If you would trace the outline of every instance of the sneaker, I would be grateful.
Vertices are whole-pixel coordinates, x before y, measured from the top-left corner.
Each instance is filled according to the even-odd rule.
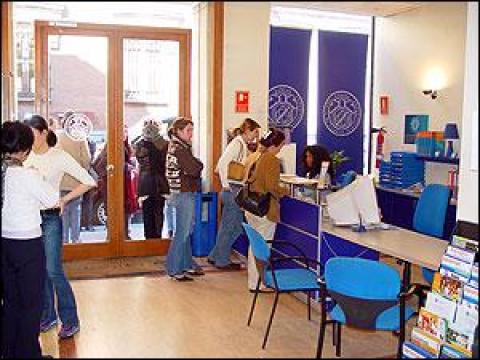
[[[178,274],[171,276],[174,280],[182,282],[189,281],[193,281],[194,279],[190,277],[185,275],[186,274]]]
[[[40,330],[42,333],[45,332],[49,331],[52,328],[57,324],[57,320],[55,319],[56,320],[41,321],[40,326]]]
[[[202,269],[198,268],[200,269],[190,269],[185,272],[189,275],[196,276],[201,276],[205,275],[205,273]]]
[[[77,333],[78,333],[80,329],[79,325],[66,325],[68,326],[63,326],[58,334],[58,336],[62,339],[70,338],[71,337]]]
[[[226,270],[241,270],[241,264],[237,263],[230,263],[230,264],[223,266],[216,266],[217,269]]]

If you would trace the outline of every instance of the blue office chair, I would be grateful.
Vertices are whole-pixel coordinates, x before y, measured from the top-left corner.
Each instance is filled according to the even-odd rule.
[[[441,184],[430,184],[425,187],[417,203],[413,219],[413,229],[418,232],[431,236],[443,238],[444,228],[447,210],[451,195],[451,191],[449,187]],[[422,268],[422,274],[424,278],[430,285],[432,284],[434,272],[431,270],[426,268]],[[424,296],[420,295],[419,307]],[[424,287],[424,290],[428,290],[429,288]]]
[[[325,334],[326,326],[330,323],[334,324],[333,339],[336,346],[336,355],[340,357],[341,349],[341,325],[347,325],[363,329],[387,331],[399,331],[398,355],[401,356],[401,349],[405,336],[405,329],[406,321],[413,316],[415,310],[405,305],[405,300],[414,293],[414,286],[406,293],[401,293],[401,280],[397,271],[384,263],[360,258],[342,257],[333,257],[326,262],[324,277],[320,280],[321,288],[320,294],[322,311],[317,351],[317,358],[321,358]],[[327,295],[335,301],[336,305],[329,311],[326,305]],[[330,320],[325,319],[328,311]]]
[[[243,223],[243,226],[249,240],[253,255],[255,259],[259,275],[259,279],[256,287],[247,325],[250,326],[261,282],[267,287],[275,290],[275,297],[270,317],[264,338],[262,348],[265,348],[271,326],[278,301],[280,293],[287,293],[303,291],[307,292],[308,319],[311,320],[311,296],[314,291],[319,291],[320,287],[318,283],[317,274],[309,268],[309,264],[322,266],[318,261],[307,258],[303,251],[294,244],[282,240],[267,241],[249,224]],[[295,248],[301,255],[299,256],[286,256],[279,253],[279,256],[273,258],[272,251],[266,243],[280,244]],[[301,262],[302,268],[283,269],[275,269],[275,264],[293,260]]]

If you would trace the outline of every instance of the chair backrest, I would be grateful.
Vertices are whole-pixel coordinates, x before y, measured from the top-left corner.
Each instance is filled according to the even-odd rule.
[[[439,237],[443,236],[444,227],[448,205],[450,200],[451,190],[446,185],[438,184],[428,184],[422,192],[420,197],[417,203],[413,219],[413,228],[417,231],[432,236]]]
[[[325,279],[328,291],[333,291],[348,296],[362,299],[377,300],[396,300],[400,290],[400,277],[397,271],[386,264],[376,261],[361,258],[341,257],[332,257],[326,262],[325,269]]]
[[[252,249],[252,252],[255,258],[262,261],[262,262],[267,263],[271,255],[271,251],[265,240],[263,236],[250,225],[246,223],[242,223],[243,228],[244,228],[246,233],[249,240],[250,245]]]
[[[381,262],[359,258],[343,257],[335,257],[329,259],[325,266],[325,277],[326,287],[329,294],[335,301],[339,305],[345,316],[346,324],[356,327],[366,329],[376,329],[376,322],[379,315],[389,308],[398,304],[398,296],[401,288],[400,277],[396,270]]]

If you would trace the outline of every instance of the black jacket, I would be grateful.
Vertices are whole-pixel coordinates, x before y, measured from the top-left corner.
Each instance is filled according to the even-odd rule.
[[[142,139],[136,144],[136,157],[140,167],[138,192],[138,196],[144,196],[148,195],[152,196],[170,193],[169,192],[169,188],[165,173],[166,151],[167,153],[168,142],[162,138],[154,142]]]

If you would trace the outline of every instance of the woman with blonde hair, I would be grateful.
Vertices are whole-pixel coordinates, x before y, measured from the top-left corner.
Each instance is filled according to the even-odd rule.
[[[235,241],[242,232],[243,213],[235,201],[235,196],[238,191],[239,186],[228,180],[228,169],[229,165],[233,160],[243,164],[246,160],[249,153],[247,144],[257,138],[258,139],[260,126],[254,119],[246,118],[240,126],[234,131],[237,135],[228,145],[218,161],[216,170],[220,178],[222,186],[221,198],[223,206],[220,226],[218,231],[215,245],[208,257],[208,262],[221,269],[239,270],[241,265],[230,261],[231,250]]]

